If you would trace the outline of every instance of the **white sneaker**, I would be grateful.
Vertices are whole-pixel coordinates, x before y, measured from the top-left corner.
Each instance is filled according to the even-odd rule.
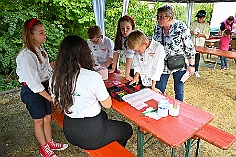
[[[197,71],[194,73],[197,78],[201,77],[200,76],[200,73],[199,75],[198,71]]]

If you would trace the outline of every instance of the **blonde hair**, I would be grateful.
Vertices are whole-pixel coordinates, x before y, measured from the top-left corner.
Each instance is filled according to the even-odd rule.
[[[136,49],[143,44],[144,44],[145,41],[148,40],[146,36],[142,31],[138,30],[135,30],[133,31],[128,35],[127,40],[127,46],[131,49],[133,50]]]
[[[88,38],[91,39],[95,38],[96,37],[100,37],[102,35],[102,31],[100,27],[95,25],[96,26],[93,26],[89,27],[87,34]]]

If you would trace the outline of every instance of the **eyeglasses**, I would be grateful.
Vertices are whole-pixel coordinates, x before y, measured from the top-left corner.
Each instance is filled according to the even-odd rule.
[[[156,18],[159,19],[163,19],[169,16],[160,16],[156,15]]]
[[[95,41],[94,41],[90,39],[90,41],[94,43],[98,43],[98,41],[99,41],[101,36]]]

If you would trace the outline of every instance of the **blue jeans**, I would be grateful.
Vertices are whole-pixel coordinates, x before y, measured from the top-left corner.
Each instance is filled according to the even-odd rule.
[[[177,71],[173,73],[174,84],[175,98],[175,99],[179,100],[183,102],[184,96],[184,83],[180,81],[183,75],[185,74],[186,70],[182,71]],[[166,89],[166,87],[170,74],[162,74],[160,81],[157,81],[156,86],[156,88],[160,89],[162,93],[164,93]]]
[[[227,60],[228,59],[224,57],[220,57],[221,63],[221,67],[225,67],[226,66],[227,68],[228,65]]]

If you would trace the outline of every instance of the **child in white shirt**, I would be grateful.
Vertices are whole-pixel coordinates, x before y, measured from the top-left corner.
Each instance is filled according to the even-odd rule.
[[[94,60],[95,61],[95,65],[99,66],[99,65],[109,69],[113,68],[112,67],[113,56],[114,42],[110,39],[102,34],[101,28],[98,26],[91,26],[88,30],[87,35],[89,39],[87,42]]]
[[[126,80],[130,81],[133,79],[134,75],[133,67],[132,62],[135,52],[129,49],[126,44],[127,42],[127,37],[132,30],[135,30],[135,24],[134,20],[131,16],[125,15],[120,18],[118,22],[117,31],[115,39],[114,53],[113,58],[113,66],[111,70],[108,71],[111,73],[115,72],[117,65],[119,62],[119,56],[121,56],[123,64],[124,62],[125,64],[125,76]]]
[[[135,75],[134,78],[130,83],[130,84],[137,83],[139,80],[139,76],[141,76],[142,84],[145,86],[150,86],[154,91],[159,92],[160,92],[160,88],[159,83],[164,67],[164,63],[165,53],[164,48],[160,43],[155,41],[156,40],[149,41],[145,34],[142,32],[138,30],[134,31],[132,31],[129,35],[127,39],[127,46],[131,49],[135,51],[137,53],[134,55],[133,62],[134,71]]]

